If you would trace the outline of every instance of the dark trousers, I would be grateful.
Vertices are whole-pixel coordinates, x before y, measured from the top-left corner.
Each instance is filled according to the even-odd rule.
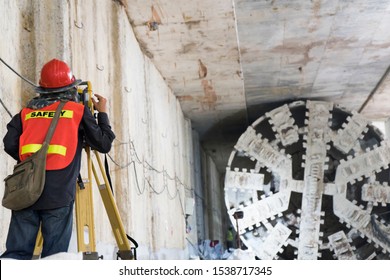
[[[32,258],[37,235],[40,225],[44,241],[41,256],[43,258],[61,252],[67,252],[72,232],[73,214],[73,202],[69,206],[48,210],[28,210],[12,211],[11,221],[6,242],[6,250],[0,258],[9,258],[27,260]]]

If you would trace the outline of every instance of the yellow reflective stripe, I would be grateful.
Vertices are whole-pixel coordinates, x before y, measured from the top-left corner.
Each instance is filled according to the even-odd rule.
[[[64,156],[66,155],[66,150],[68,149],[64,146],[60,145],[49,145],[48,154],[58,154]]]
[[[64,146],[60,145],[49,145],[48,152],[48,154],[56,154],[64,156],[66,155],[66,150],[68,149]],[[42,145],[40,144],[30,144],[22,146],[22,150],[21,153],[22,155],[28,153],[34,153],[40,149]]]
[[[42,145],[43,144],[30,144],[22,146],[21,154],[34,153],[40,149]]]
[[[34,111],[27,114],[26,113],[25,120],[27,120],[33,118],[53,118],[55,114],[55,111]],[[73,111],[71,110],[62,110],[61,113],[60,117],[63,118],[73,118]]]

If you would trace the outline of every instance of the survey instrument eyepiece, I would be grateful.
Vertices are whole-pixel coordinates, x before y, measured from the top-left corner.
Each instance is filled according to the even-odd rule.
[[[93,103],[92,100],[93,94],[92,89],[92,85],[90,81],[83,81],[78,85],[77,90],[78,94],[79,102],[85,106],[87,106],[91,111],[93,115],[94,113]]]

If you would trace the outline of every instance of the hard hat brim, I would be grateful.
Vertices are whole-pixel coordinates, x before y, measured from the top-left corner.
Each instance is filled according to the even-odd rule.
[[[77,80],[76,80],[71,84],[67,86],[58,88],[45,88],[40,86],[35,88],[35,91],[40,94],[47,94],[63,92],[68,90],[72,88],[77,86],[83,82],[83,81],[79,79]]]

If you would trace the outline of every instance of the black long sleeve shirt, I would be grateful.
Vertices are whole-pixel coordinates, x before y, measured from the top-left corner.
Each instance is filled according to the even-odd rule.
[[[106,113],[99,113],[97,117],[98,123],[88,108],[84,106],[84,111],[82,119],[79,126],[78,135],[78,143],[75,156],[71,163],[65,168],[58,170],[50,170],[46,171],[46,178],[44,191],[38,201],[29,208],[36,210],[53,209],[69,205],[74,200],[76,187],[77,178],[80,172],[82,151],[84,144],[101,153],[106,153],[110,151],[112,143],[116,136],[111,129],[108,117]],[[22,133],[22,125],[20,113],[13,117],[11,121],[7,124],[7,132],[3,140],[4,144],[4,150],[12,157],[19,162],[19,138]],[[61,129],[57,125],[57,129]]]

